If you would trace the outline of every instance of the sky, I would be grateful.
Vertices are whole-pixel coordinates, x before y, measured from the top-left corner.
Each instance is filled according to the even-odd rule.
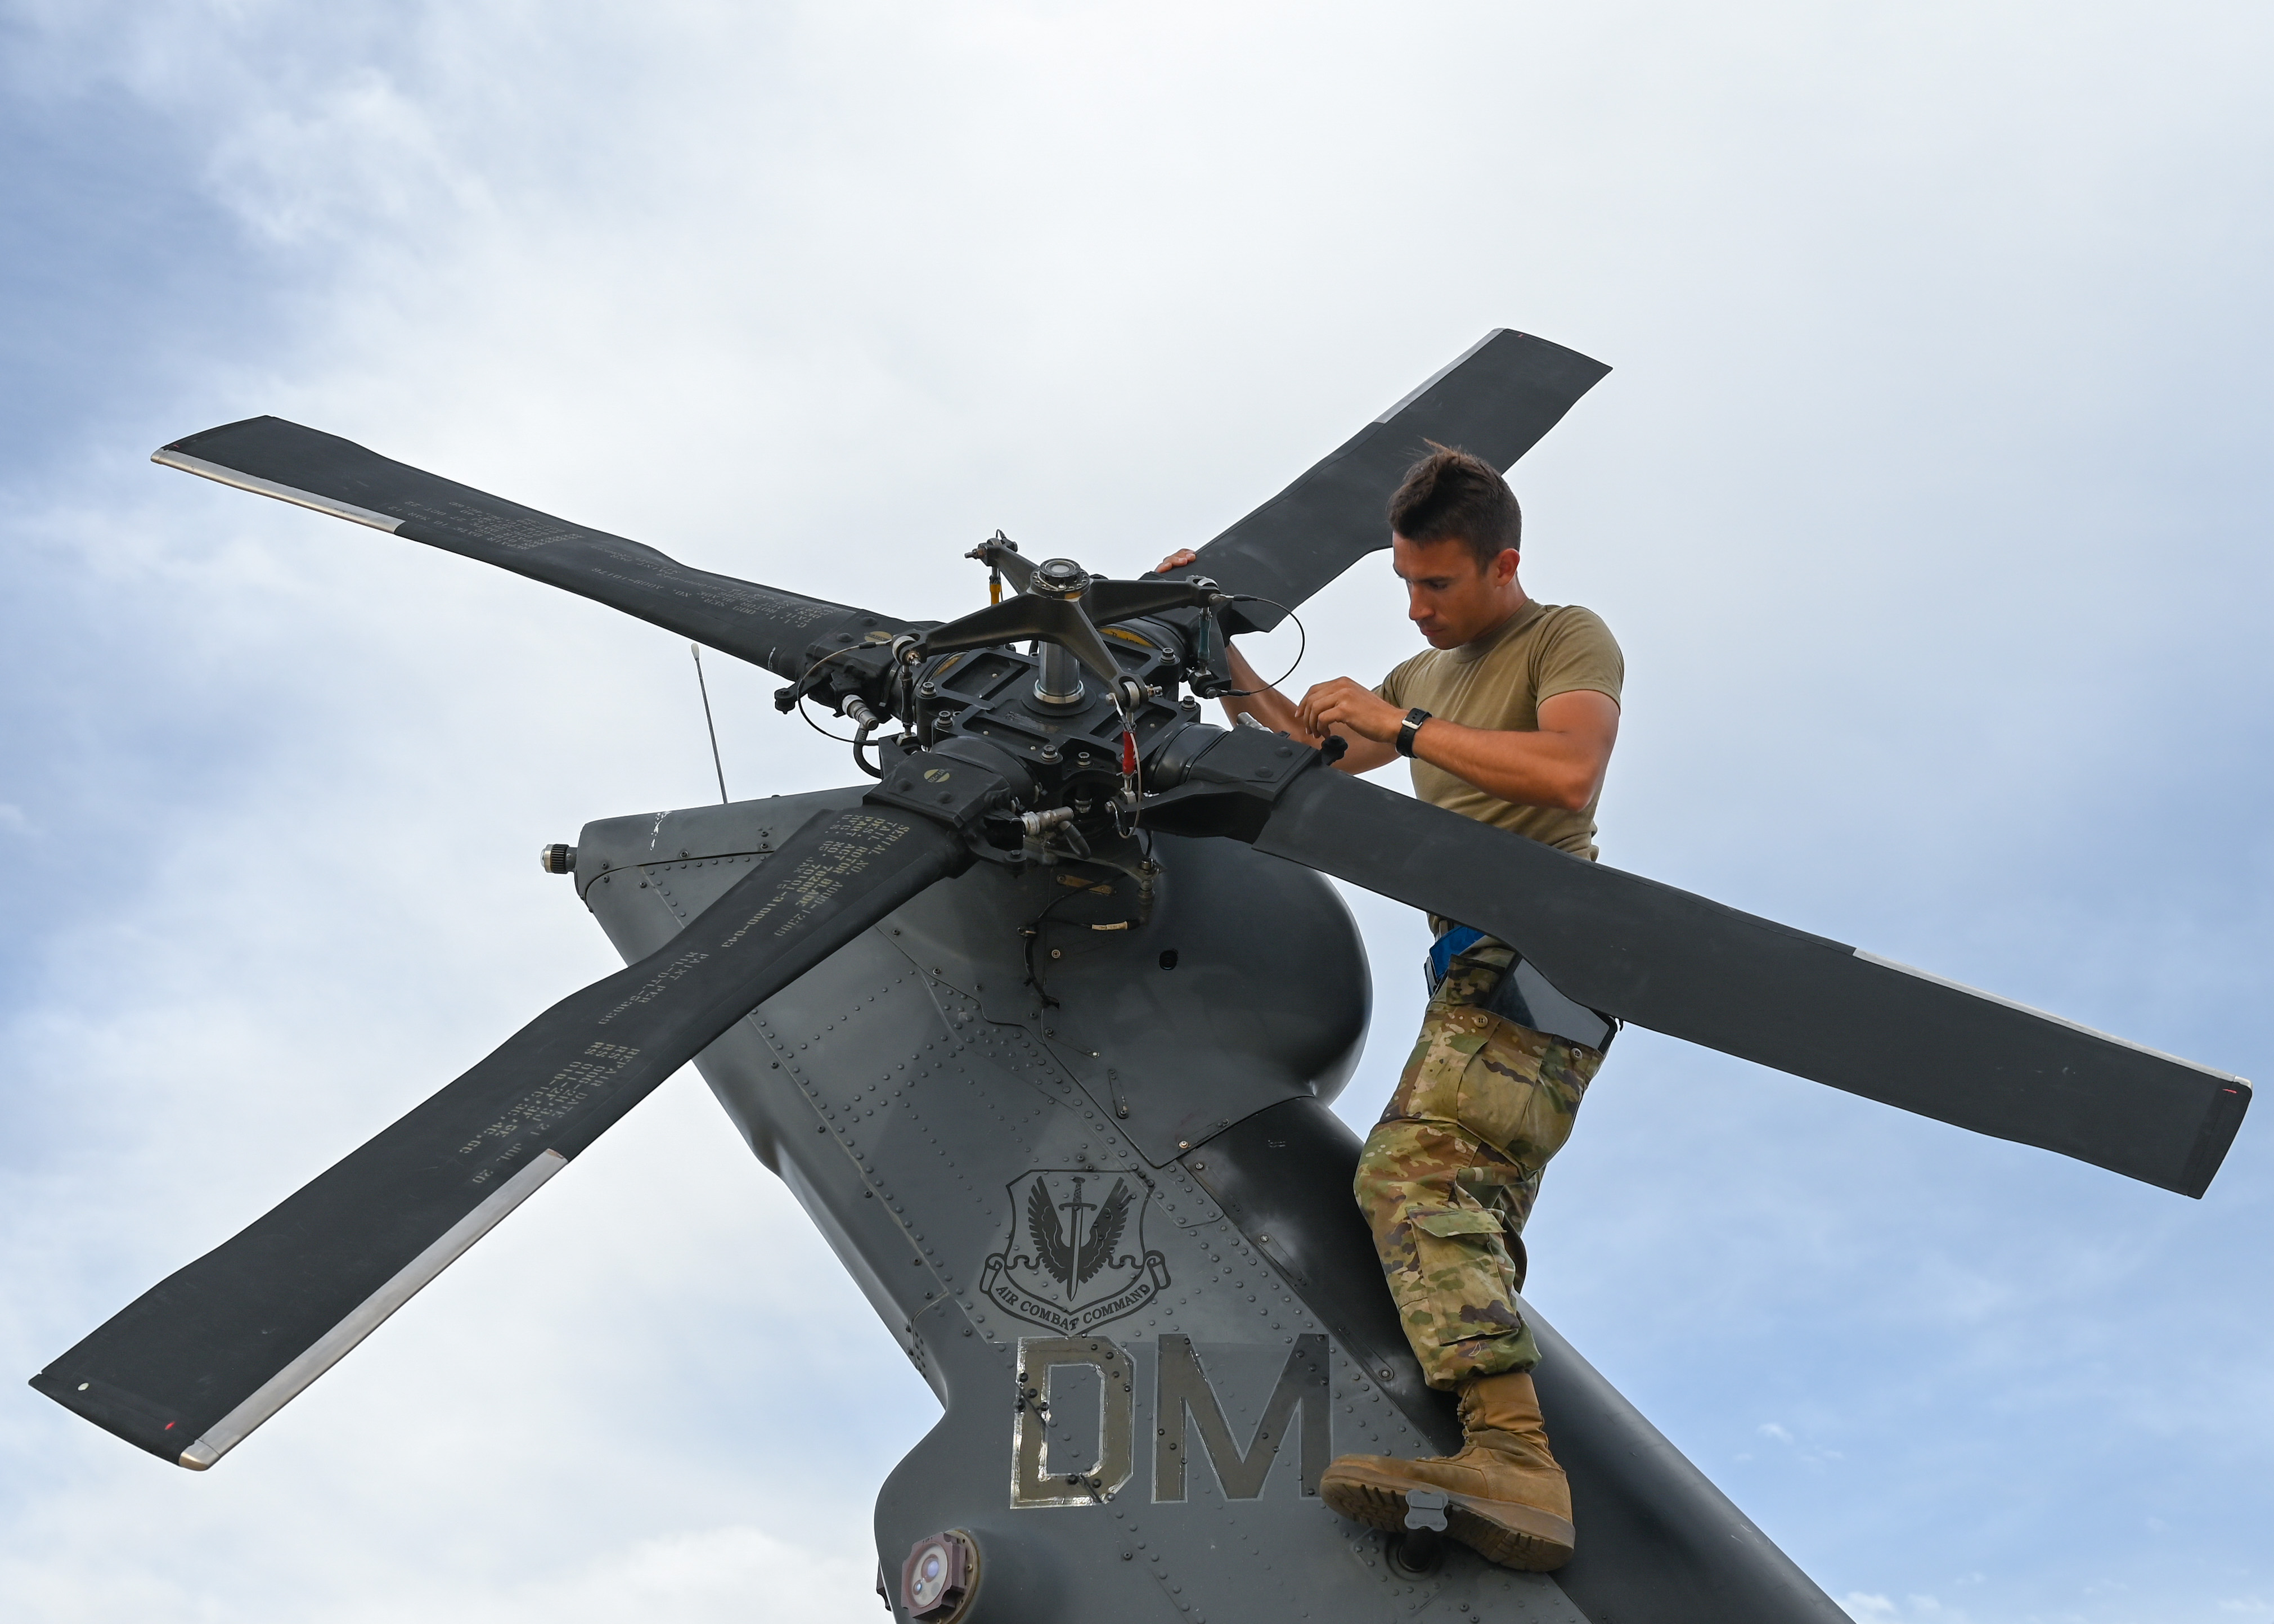
[[[1125,575],[1214,535],[1493,327],[1539,332],[1616,369],[1518,469],[1532,594],[1602,613],[1629,658],[1625,722],[1601,816],[1606,861],[2248,1077],[2274,1070],[2269,565],[2274,16],[2247,4],[591,4],[0,0],[0,1355],[26,1377],[165,1274],[222,1240],[614,959],[596,926],[531,857],[591,819],[706,801],[712,771],[686,647],[665,633],[500,572],[151,467],[150,450],[198,429],[269,411],[727,573],[920,619],[984,602],[967,548],[993,530]],[[2270,1144],[2254,1120],[2200,1203],[1634,1031],[1618,1043],[1527,1233],[1539,1307],[1864,1624],[2266,1624],[2274,1619]],[[0,1596],[37,1624],[340,1624],[874,1617],[869,1503],[937,1409],[817,1235],[685,1072],[211,1474],[170,1470],[19,1387],[0,1387]],[[841,750],[773,714],[771,676],[711,662],[727,787],[739,797],[848,782]],[[1315,598],[1296,684],[1384,671],[1416,645],[1380,559]],[[1357,893],[1377,987],[1374,1038],[1338,1109],[1360,1125],[1380,1109],[1419,1011],[1419,919]]]

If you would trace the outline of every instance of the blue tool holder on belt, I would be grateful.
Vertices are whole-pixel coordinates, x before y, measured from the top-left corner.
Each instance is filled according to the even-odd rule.
[[[1449,971],[1452,960],[1486,938],[1484,932],[1471,927],[1455,926],[1436,938],[1427,955],[1427,976],[1429,989],[1433,996]]]
[[[1569,998],[1557,989],[1519,954],[1479,1004],[1487,1011],[1562,1041],[1600,1051],[1608,1049],[1618,1022]],[[1485,932],[1472,927],[1454,926],[1437,937],[1427,954],[1425,971],[1433,998],[1457,957],[1489,938]]]

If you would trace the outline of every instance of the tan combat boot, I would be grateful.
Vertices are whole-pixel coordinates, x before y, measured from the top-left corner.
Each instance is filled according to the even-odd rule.
[[[1333,1461],[1321,1477],[1321,1495],[1337,1513],[1373,1526],[1393,1530],[1405,1528],[1409,1491],[1437,1490],[1448,1494],[1447,1531],[1495,1563],[1525,1571],[1551,1571],[1569,1561],[1575,1542],[1568,1482],[1549,1448],[1532,1377],[1527,1372],[1475,1378],[1462,1387],[1459,1410],[1465,1445],[1457,1455],[1408,1462],[1381,1456],[1347,1455]]]

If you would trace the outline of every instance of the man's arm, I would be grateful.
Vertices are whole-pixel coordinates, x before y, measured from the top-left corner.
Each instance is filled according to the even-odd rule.
[[[1235,726],[1241,715],[1248,715],[1270,730],[1285,733],[1299,742],[1317,748],[1323,736],[1306,726],[1296,703],[1262,680],[1236,644],[1227,643],[1228,665],[1237,688],[1247,691],[1240,696],[1227,696],[1219,701]],[[1353,774],[1373,771],[1396,759],[1394,744],[1383,744],[1347,733],[1348,747],[1337,767]],[[1161,574],[1192,564],[1196,557],[1191,550],[1180,550],[1162,561],[1156,572]]]
[[[1245,713],[1271,729],[1288,733],[1302,742],[1315,745],[1316,741],[1302,726],[1296,704],[1275,688],[1266,685],[1235,643],[1226,643],[1229,667],[1237,688],[1245,693],[1224,697],[1219,702],[1234,724]]]
[[[1225,697],[1221,703],[1235,721],[1243,713],[1254,715],[1264,726],[1288,734],[1297,741],[1315,748],[1323,741],[1324,730],[1308,726],[1300,708],[1276,689],[1264,685],[1236,646],[1227,646],[1231,670],[1238,687],[1252,691],[1244,697]],[[1361,775],[1397,760],[1394,725],[1389,741],[1377,741],[1344,730],[1345,753],[1335,764],[1340,771]]]
[[[1616,737],[1620,706],[1606,694],[1580,689],[1554,695],[1539,704],[1539,730],[1532,732],[1472,728],[1433,716],[1418,730],[1414,755],[1509,803],[1580,810],[1589,804],[1600,791]],[[1333,728],[1354,739],[1345,766],[1368,740],[1382,754],[1375,765],[1395,754],[1395,739],[1406,714],[1355,680],[1343,677],[1311,688],[1297,710],[1301,726],[1312,740]]]

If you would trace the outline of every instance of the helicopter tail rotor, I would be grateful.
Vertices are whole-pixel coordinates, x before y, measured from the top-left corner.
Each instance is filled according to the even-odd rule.
[[[1384,510],[1409,466],[1433,441],[1465,449],[1505,470],[1542,438],[1611,368],[1565,347],[1510,329],[1496,329],[1401,400],[1276,496],[1204,545],[1179,577],[1210,577],[1228,593],[1254,599],[1227,618],[1227,631],[1269,630],[1359,560],[1389,545]]]
[[[643,544],[575,524],[377,455],[352,441],[272,417],[259,417],[190,435],[154,453],[153,462],[350,521],[508,570],[597,601],[794,680],[824,653],[908,628],[901,623],[855,607],[779,590],[689,567]]]
[[[1383,504],[1425,440],[1456,443],[1506,468],[1609,370],[1560,345],[1498,330],[1205,549],[1176,579],[1108,582],[1061,558],[1032,564],[999,538],[978,549],[1018,595],[953,623],[907,623],[687,568],[650,547],[553,518],[273,417],[230,425],[169,445],[157,462],[456,553],[590,598],[789,677],[782,703],[822,690],[869,735],[888,714],[906,723],[862,807],[815,818],[652,956],[560,1002],[467,1072],[235,1237],[155,1287],[34,1378],[37,1389],[143,1449],[193,1468],[212,1465],[654,1088],[751,1011],[930,885],[983,857],[1013,866],[1084,859],[1143,830],[1226,838],[1475,927],[1509,944],[1560,995],[1595,1011],[1973,1131],[2051,1150],[2192,1197],[2208,1187],[2249,1104],[2248,1083],[1461,817],[1324,768],[1329,757],[1261,728],[1209,729],[1176,685],[1222,682],[1222,633],[1268,628],[1385,538]],[[993,646],[1001,653],[963,662],[934,658]]]
[[[1282,737],[1239,728],[1216,740],[1144,822],[1178,832],[1233,834],[1267,852],[1484,931],[1513,947],[1560,993],[1593,1011],[1975,1132],[2058,1153],[2194,1198],[2203,1194],[2239,1129],[2252,1093],[2246,1081],[1650,880],[1585,860],[1335,771],[1285,759]]]

